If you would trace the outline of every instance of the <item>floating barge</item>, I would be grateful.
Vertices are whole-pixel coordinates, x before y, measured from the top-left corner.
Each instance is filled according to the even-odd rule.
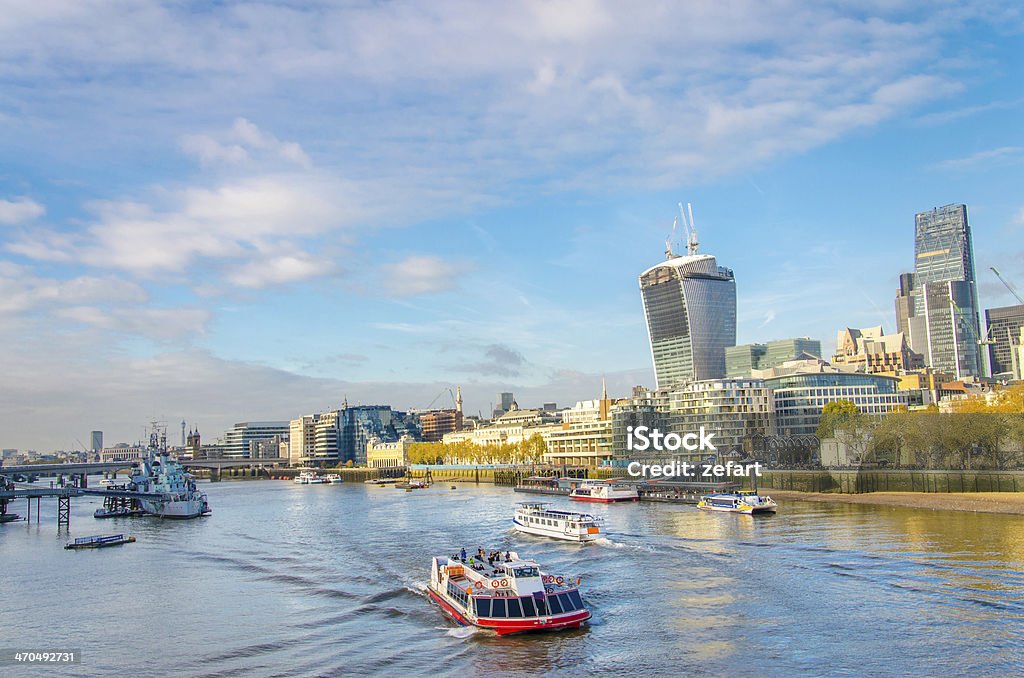
[[[97,535],[79,538],[65,545],[65,549],[70,550],[100,548],[115,546],[136,542],[135,537],[121,534],[115,535]]]

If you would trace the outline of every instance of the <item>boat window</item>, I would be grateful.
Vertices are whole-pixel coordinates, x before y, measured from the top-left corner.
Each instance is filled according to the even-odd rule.
[[[523,614],[519,598],[512,598],[507,600],[508,606],[508,616],[512,618],[521,618]]]
[[[519,568],[514,568],[514,576],[518,578],[531,577],[535,577],[539,576],[538,568],[532,567],[523,567]]]
[[[562,608],[557,596],[552,594],[547,597],[547,602],[552,614],[558,614],[562,613]]]
[[[506,599],[494,599],[492,602],[492,616],[496,618],[502,618],[507,617],[506,606]]]
[[[576,609],[572,601],[567,594],[558,594],[557,597],[559,601],[562,606],[564,612],[570,612]]]
[[[476,613],[478,617],[491,617],[491,599],[487,598],[475,598],[476,608]]]
[[[533,617],[537,615],[533,599],[530,597],[524,597],[520,599],[522,604],[523,612],[523,617]]]
[[[542,599],[536,599],[536,605],[538,616],[544,616],[549,614],[548,608],[545,601]]]
[[[578,590],[573,590],[568,592],[568,596],[574,605],[575,609],[583,609],[584,607],[580,594]]]

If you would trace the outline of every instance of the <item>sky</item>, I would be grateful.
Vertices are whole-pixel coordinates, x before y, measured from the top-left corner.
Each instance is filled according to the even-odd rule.
[[[829,355],[841,327],[893,326],[898,273],[912,269],[914,213],[950,203],[968,204],[982,309],[1016,302],[988,269],[992,265],[1024,291],[1024,18],[1017,2],[819,2],[760,0],[624,3],[581,0],[546,2],[105,2],[13,0],[0,15],[0,447],[26,449],[82,449],[91,429],[104,430],[106,443],[139,440],[148,421],[187,422],[210,440],[241,420],[283,420],[349,403],[388,403],[399,409],[452,406],[451,388],[461,384],[467,413],[489,412],[498,391],[512,390],[521,406],[595,398],[605,377],[612,397],[654,382],[636,275],[661,259],[680,202],[692,203],[701,249],[736,272],[739,343],[799,336],[818,338]]]

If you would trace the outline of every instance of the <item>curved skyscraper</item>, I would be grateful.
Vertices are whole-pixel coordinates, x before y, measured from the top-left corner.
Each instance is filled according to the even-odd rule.
[[[736,290],[733,271],[717,265],[715,256],[695,253],[684,256],[677,256],[668,251],[668,259],[644,271],[639,278],[658,389],[669,388],[692,381],[723,378],[725,374],[725,348],[736,344]]]

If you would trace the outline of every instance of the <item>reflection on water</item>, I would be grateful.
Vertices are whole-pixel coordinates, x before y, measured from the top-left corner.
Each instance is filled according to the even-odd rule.
[[[44,505],[43,524],[0,526],[0,623],[9,637],[3,645],[81,648],[84,674],[288,676],[386,672],[460,674],[625,672],[644,675],[746,673],[786,674],[801,670],[830,675],[925,673],[1018,673],[1024,662],[1024,517],[788,501],[775,517],[703,513],[690,506],[643,504],[585,507],[606,518],[607,539],[585,547],[517,534],[509,530],[513,504],[524,497],[490,486],[437,487],[410,493],[365,485],[303,486],[280,482],[225,482],[209,488],[215,514],[202,520],[164,523],[150,519],[93,520],[90,501],[75,502],[71,536],[127,530],[139,539],[135,545],[88,552],[63,552],[66,535],[56,536],[54,505]],[[562,634],[505,638],[453,626],[424,595],[429,557],[458,547],[514,549],[540,560],[547,568],[583,576],[584,596],[595,613],[590,628]]]

